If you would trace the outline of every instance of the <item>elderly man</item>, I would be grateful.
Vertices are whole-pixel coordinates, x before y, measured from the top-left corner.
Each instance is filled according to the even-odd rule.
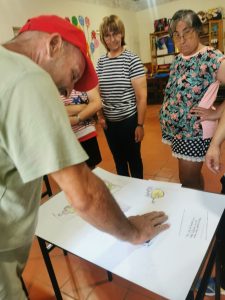
[[[59,99],[58,90],[66,92],[68,96],[74,86],[76,90],[85,91],[96,89],[98,83],[95,71],[87,55],[86,42],[84,35],[81,31],[67,21],[57,16],[41,16],[31,19],[22,27],[18,36],[0,47],[0,70],[1,74],[0,91],[0,228],[1,235],[0,242],[0,299],[25,299],[20,280],[21,274],[27,258],[34,233],[37,217],[43,174],[50,174],[65,193],[68,199],[82,218],[96,227],[115,236],[120,239],[136,244],[141,243],[152,238],[160,232],[168,228],[168,224],[163,224],[168,218],[163,212],[154,212],[141,216],[126,218],[101,180],[91,172],[84,162],[88,157],[74,137],[63,105]]]

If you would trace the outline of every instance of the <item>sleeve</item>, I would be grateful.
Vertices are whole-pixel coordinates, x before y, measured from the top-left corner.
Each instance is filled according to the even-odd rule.
[[[131,58],[130,65],[130,75],[131,79],[135,78],[136,77],[144,76],[145,74],[143,64],[141,60],[137,55],[133,55]]]
[[[207,57],[205,59],[205,63],[207,66],[209,73],[213,75],[213,77],[216,77],[216,73],[218,70],[221,64],[221,63],[225,58],[225,57],[222,52],[221,52],[218,50],[211,50],[207,53]],[[203,63],[204,65],[204,62]]]
[[[81,163],[88,158],[72,131],[65,109],[55,85],[49,75],[44,72],[33,72],[33,73],[22,75],[12,87],[7,89],[5,98],[8,102],[7,106],[7,110],[5,114],[4,127],[5,134],[4,147],[8,153],[8,157],[13,161],[23,181],[27,182],[70,165]]]
[[[96,72],[99,77],[100,72],[101,58],[101,56],[97,62],[96,67]]]

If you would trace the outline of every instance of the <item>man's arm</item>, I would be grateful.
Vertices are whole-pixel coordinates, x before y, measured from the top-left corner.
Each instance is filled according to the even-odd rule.
[[[128,241],[134,244],[142,243],[152,238],[159,233],[170,226],[167,224],[162,224],[167,220],[167,216],[162,212],[154,212],[146,214],[142,216],[137,216],[128,218],[125,216],[102,180],[92,173],[85,163],[82,163],[77,165],[71,166],[50,174],[65,193],[69,201],[81,217],[97,228],[105,232],[109,233],[122,240]]]

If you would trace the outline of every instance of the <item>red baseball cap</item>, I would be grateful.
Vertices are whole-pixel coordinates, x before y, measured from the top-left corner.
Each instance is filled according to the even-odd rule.
[[[85,36],[82,30],[78,29],[75,25],[72,24],[67,20],[55,15],[43,15],[31,18],[27,22],[20,30],[19,33],[30,31],[40,31],[48,33],[58,33],[61,35],[62,39],[68,42],[78,48],[81,52],[85,60],[86,64],[84,72],[82,76],[79,81],[75,84],[74,88],[78,91],[88,91],[94,88],[98,83],[98,78],[91,60],[88,55],[87,44]]]

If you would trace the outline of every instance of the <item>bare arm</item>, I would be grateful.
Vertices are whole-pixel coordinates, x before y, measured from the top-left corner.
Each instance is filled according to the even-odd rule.
[[[222,83],[225,84],[225,58],[221,63],[221,64],[218,70],[216,78]]]
[[[215,133],[212,140],[210,144],[210,146],[207,152],[205,160],[208,167],[212,172],[217,173],[220,171],[221,171],[220,154],[221,153],[220,149],[222,144],[225,139],[225,110],[224,110],[221,117]]]
[[[147,88],[146,77],[144,76],[140,76],[142,77],[135,78],[131,80],[133,88],[134,88],[136,98],[137,108],[138,120],[138,124],[144,125],[145,114],[147,106]],[[138,125],[135,131],[135,141],[138,142],[142,141],[142,140],[144,136],[144,128]]]
[[[217,173],[221,171],[221,164],[220,160],[221,150],[221,146],[223,142],[225,139],[225,109],[224,111],[225,106],[224,102],[221,104],[220,109],[221,115],[220,120],[215,133],[211,142],[205,158],[206,164],[207,166],[212,172]],[[225,59],[224,59],[221,64],[219,69],[217,73],[217,80],[225,84]]]
[[[107,127],[106,120],[104,116],[103,110],[102,108],[97,112],[98,122],[102,127],[102,128],[106,129]],[[98,86],[99,95],[100,94],[100,90]]]
[[[87,92],[87,94],[89,102],[88,104],[68,105],[66,106],[67,112],[70,117],[70,121],[71,125],[74,125],[91,117],[98,111],[102,108],[102,104],[98,88],[98,86],[95,87],[95,88]],[[75,117],[79,114],[79,118]]]
[[[67,113],[69,116],[73,116],[78,114],[83,110],[86,108],[87,104],[70,104],[65,106]]]
[[[200,119],[196,122],[199,123],[206,120],[216,120],[220,119],[221,116],[225,108],[225,100],[216,108],[213,107],[209,108],[209,109],[197,106],[191,109],[191,113],[197,115],[199,118]]]
[[[111,234],[120,239],[136,244],[142,243],[152,238],[159,233],[169,227],[168,224],[162,224],[167,220],[167,216],[162,212],[154,212],[141,216],[126,218],[107,188],[101,179],[100,179],[89,170],[85,163],[81,163],[81,164],[69,167],[53,173],[51,175],[53,178],[65,193],[69,201],[79,214],[81,217],[94,226],[101,230]]]

